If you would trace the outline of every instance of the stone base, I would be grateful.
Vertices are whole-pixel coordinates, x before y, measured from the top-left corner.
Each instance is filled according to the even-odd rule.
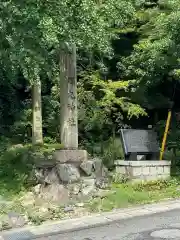
[[[116,168],[116,174],[123,175],[121,176],[125,176],[131,181],[147,181],[163,179],[168,179],[170,176],[171,161],[159,161],[161,160],[155,161],[124,161],[118,160],[115,162]]]
[[[54,159],[56,156],[56,160],[50,161],[51,160],[41,161],[35,165],[32,174],[32,178],[36,184],[33,191],[38,197],[43,199],[63,203],[75,199],[79,199],[90,198],[96,194],[99,189],[105,189],[109,187],[108,174],[107,170],[103,164],[101,159],[96,158],[92,159],[87,159],[87,152],[82,150],[60,150],[55,152]]]
[[[56,162],[63,163],[80,163],[88,160],[88,154],[86,150],[56,150],[53,157]]]

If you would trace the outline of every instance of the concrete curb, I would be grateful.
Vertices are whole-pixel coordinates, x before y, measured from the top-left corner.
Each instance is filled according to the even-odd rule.
[[[63,220],[46,224],[36,227],[26,227],[2,232],[0,236],[0,240],[24,240],[33,239],[41,237],[47,237],[45,236],[60,234],[79,230],[96,227],[101,226],[112,223],[118,221],[141,216],[164,212],[177,209],[180,209],[180,199],[175,200],[164,201],[160,203],[149,204],[123,209],[117,209],[107,213],[95,214],[74,219]]]

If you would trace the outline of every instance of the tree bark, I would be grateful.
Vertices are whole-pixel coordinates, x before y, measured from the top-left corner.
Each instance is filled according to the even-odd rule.
[[[33,84],[32,89],[32,100],[33,104],[32,109],[33,115],[32,132],[32,144],[35,145],[39,145],[43,144],[42,124],[42,110],[41,93],[41,83],[39,79],[38,81]]]

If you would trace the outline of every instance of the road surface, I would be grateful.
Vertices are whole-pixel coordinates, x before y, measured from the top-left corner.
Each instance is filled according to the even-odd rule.
[[[167,239],[172,240],[170,239],[180,240],[180,208],[179,210],[175,210],[167,212],[155,214],[147,216],[130,218],[132,219],[123,220],[106,225],[100,227],[96,227],[77,231],[61,234],[53,235],[47,237],[37,238],[37,240],[158,240]]]

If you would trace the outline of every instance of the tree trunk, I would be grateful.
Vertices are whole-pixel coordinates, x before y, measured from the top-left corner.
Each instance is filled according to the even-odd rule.
[[[40,80],[36,82],[35,82],[32,87],[32,100],[33,104],[32,109],[33,115],[32,132],[32,144],[35,145],[39,145],[43,144],[42,124],[42,111],[41,94],[41,84]]]

